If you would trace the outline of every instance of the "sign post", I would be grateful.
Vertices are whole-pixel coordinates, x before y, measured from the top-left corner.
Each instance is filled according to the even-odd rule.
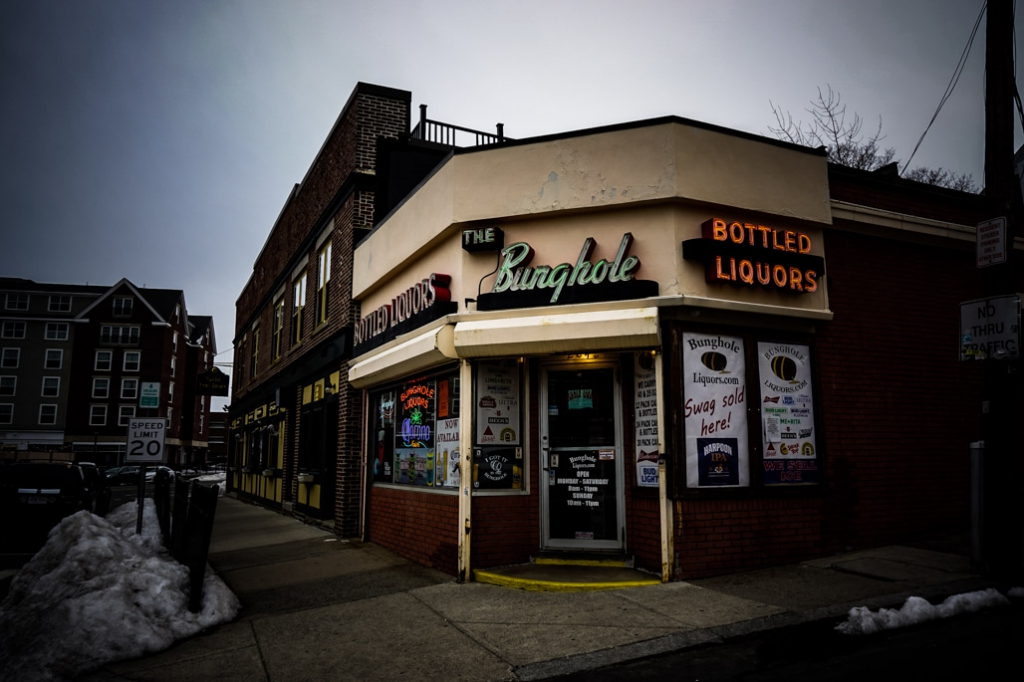
[[[138,505],[137,528],[136,533],[141,535],[143,517],[145,476],[146,464],[158,464],[164,462],[164,450],[167,422],[165,418],[132,418],[128,421],[126,462],[134,462],[139,464],[139,476],[137,501]]]

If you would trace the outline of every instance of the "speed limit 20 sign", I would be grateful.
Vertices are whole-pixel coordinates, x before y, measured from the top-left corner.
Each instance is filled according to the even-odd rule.
[[[131,418],[128,423],[128,428],[126,462],[151,463],[162,463],[164,459],[164,445],[167,420],[163,418]]]

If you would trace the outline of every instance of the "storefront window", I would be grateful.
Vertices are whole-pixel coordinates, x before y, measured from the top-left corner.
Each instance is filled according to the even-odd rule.
[[[459,380],[457,372],[411,380],[397,386],[371,394],[371,432],[370,436],[373,480],[379,483],[392,483],[435,488],[457,488],[459,484]]]
[[[476,489],[522,490],[524,464],[522,442],[521,417],[520,364],[516,359],[479,362],[475,368],[475,395],[474,418],[475,442],[473,450],[473,484]]]
[[[685,479],[687,489],[709,489],[735,487],[779,487],[820,483],[820,454],[816,435],[810,346],[806,344],[763,340],[755,336],[686,332],[682,334],[681,365],[683,436],[685,443]],[[751,424],[760,429],[760,435],[750,429]]]

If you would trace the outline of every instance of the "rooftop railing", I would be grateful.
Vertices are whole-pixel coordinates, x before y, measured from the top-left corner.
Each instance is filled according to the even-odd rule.
[[[427,104],[420,104],[420,121],[411,133],[411,138],[452,147],[462,147],[500,144],[511,139],[504,136],[502,123],[496,123],[496,133],[475,130],[455,125],[427,119]],[[468,143],[469,138],[473,140],[472,144]]]

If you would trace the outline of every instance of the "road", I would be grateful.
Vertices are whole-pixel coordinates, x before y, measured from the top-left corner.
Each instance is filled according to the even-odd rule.
[[[1013,605],[867,636],[840,635],[833,630],[834,622],[816,623],[773,631],[723,644],[714,645],[566,677],[559,681],[635,682],[639,680],[662,680],[712,682],[728,680],[751,682],[827,680],[831,682],[862,682],[873,679],[982,680],[1019,679],[1020,646],[1024,639],[1024,604],[1018,599]]]

